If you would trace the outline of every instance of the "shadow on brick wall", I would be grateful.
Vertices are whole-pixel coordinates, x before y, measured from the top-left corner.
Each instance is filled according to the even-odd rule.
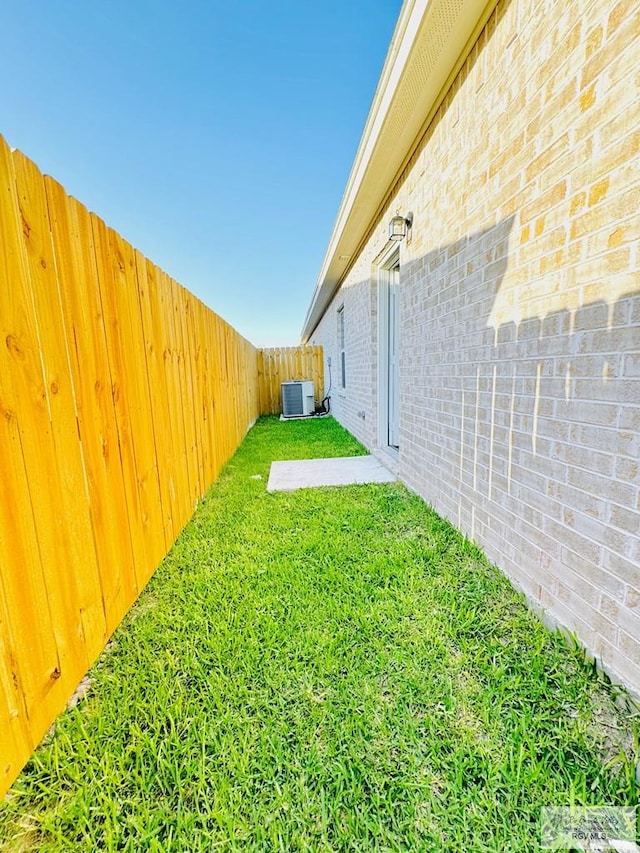
[[[603,278],[598,300],[580,306],[578,290],[558,292],[546,280],[525,281],[510,267],[509,244],[514,222],[512,218],[404,264],[401,271],[401,455],[404,480],[485,549],[528,595],[550,610],[559,622],[577,631],[586,645],[629,681],[640,685],[640,614],[640,474],[640,284],[628,283],[631,292],[608,298],[607,280]],[[495,324],[495,317],[510,312],[521,321]]]

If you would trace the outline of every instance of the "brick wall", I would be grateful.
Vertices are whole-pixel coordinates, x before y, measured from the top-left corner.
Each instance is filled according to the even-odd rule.
[[[551,619],[575,631],[613,675],[640,693],[640,282],[638,256],[640,190],[639,1],[513,0],[499,3],[390,198],[389,203],[313,337],[338,364],[335,347],[336,307],[345,302],[348,383],[345,395],[333,394],[335,416],[371,448],[376,445],[377,378],[376,262],[385,248],[388,221],[397,209],[415,214],[411,238],[401,244],[401,422],[400,473],[405,482],[471,537]]]
[[[327,310],[321,324],[314,334],[313,341],[323,346],[325,361],[325,387],[327,391],[331,380],[331,412],[357,439],[370,448],[375,442],[374,419],[371,415],[375,405],[375,373],[372,360],[372,350],[375,345],[375,301],[370,282],[370,274],[367,270],[366,278],[358,280],[351,280],[350,284],[341,288]],[[343,308],[345,332],[346,366],[346,388],[341,388],[340,354],[338,348],[338,311]],[[330,379],[327,357],[331,357],[332,361]]]

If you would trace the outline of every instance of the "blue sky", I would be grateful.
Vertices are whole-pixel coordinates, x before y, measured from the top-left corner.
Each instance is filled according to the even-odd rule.
[[[296,344],[398,14],[402,0],[235,0],[172,0],[111,0],[102,4],[80,0],[33,0],[29,3],[3,3],[0,12],[0,133],[121,234],[258,345]]]

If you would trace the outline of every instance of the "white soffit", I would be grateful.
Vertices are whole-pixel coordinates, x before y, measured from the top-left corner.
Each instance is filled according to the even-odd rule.
[[[498,0],[405,0],[396,27],[341,204],[302,332],[302,341],[308,340],[319,321],[400,171],[415,149],[443,93],[443,88],[454,71],[458,68]]]

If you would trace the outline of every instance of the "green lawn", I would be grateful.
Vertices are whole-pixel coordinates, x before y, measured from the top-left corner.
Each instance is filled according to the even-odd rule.
[[[543,805],[636,803],[634,740],[635,717],[578,652],[545,629],[481,552],[400,485],[351,486],[268,495],[266,485],[270,460],[360,454],[363,449],[331,419],[283,423],[272,417],[258,423],[205,499],[92,672],[90,693],[58,721],[54,735],[39,749],[0,808],[0,849],[12,851],[357,851],[538,851],[538,821]]]

